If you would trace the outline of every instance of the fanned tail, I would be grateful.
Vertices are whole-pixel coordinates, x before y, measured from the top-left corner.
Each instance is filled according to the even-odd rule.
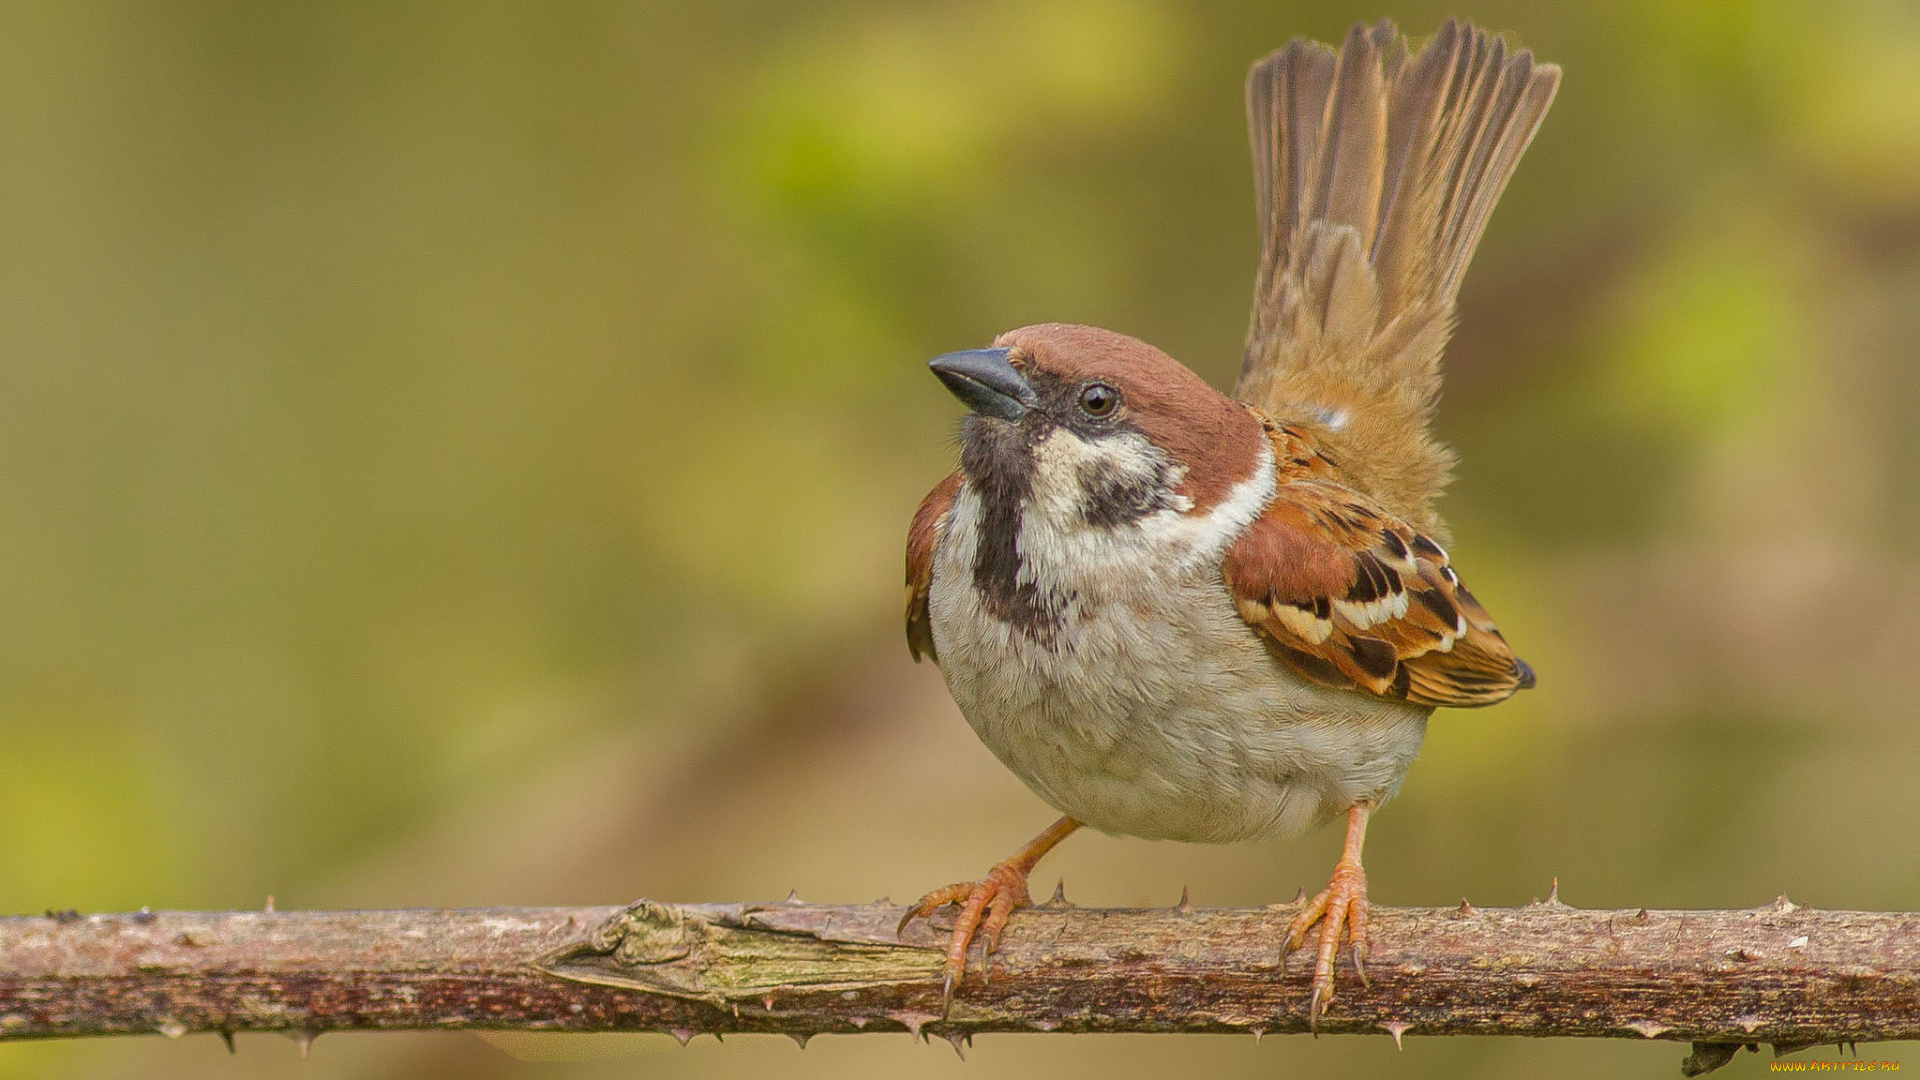
[[[1427,432],[1440,387],[1440,357],[1449,336],[1459,283],[1496,201],[1541,122],[1558,86],[1559,70],[1468,24],[1449,21],[1413,56],[1391,21],[1352,28],[1340,52],[1299,38],[1252,67],[1246,89],[1263,244],[1251,328],[1236,396],[1285,421],[1315,425],[1348,480],[1420,529],[1441,528],[1430,503],[1447,481],[1453,455]]]

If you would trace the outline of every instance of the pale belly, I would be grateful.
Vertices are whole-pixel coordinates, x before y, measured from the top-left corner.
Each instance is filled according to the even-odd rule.
[[[1429,710],[1302,682],[1279,665],[1234,610],[1217,577],[1202,572],[1118,589],[1065,621],[1047,646],[982,612],[968,579],[969,544],[942,544],[929,601],[940,666],[960,709],[987,746],[1033,790],[1063,813],[1102,831],[1156,839],[1226,842],[1302,833],[1361,800],[1382,800],[1393,795],[1420,748]]]

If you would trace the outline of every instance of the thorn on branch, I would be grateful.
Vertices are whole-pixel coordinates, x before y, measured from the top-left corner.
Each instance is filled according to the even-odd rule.
[[[1681,1064],[1682,1075],[1688,1077],[1697,1077],[1714,1071],[1728,1064],[1740,1049],[1742,1044],[1730,1043],[1693,1042],[1691,1046],[1691,1051]]]
[[[325,1030],[476,1027],[534,1030],[649,1029],[689,1040],[694,1032],[821,1033],[904,1029],[926,1040],[945,951],[936,945],[900,943],[891,932],[897,908],[766,903],[675,905],[641,901],[624,908],[321,912],[161,912],[148,922],[123,914],[0,917],[0,1041],[82,1035],[218,1033],[231,1051],[236,1030],[280,1031],[304,1050]],[[1920,1037],[1920,914],[1796,910],[1789,920],[1748,910],[1672,912],[1481,909],[1463,900],[1458,908],[1380,908],[1367,974],[1387,1002],[1439,976],[1452,988],[1445,1003],[1328,1017],[1322,1031],[1405,1035],[1404,1017],[1431,1032],[1655,1038],[1697,1042],[1691,1063],[1703,1072],[1726,1048],[1768,1042],[1785,1054],[1807,1043]],[[994,956],[993,989],[964,1005],[958,1050],[978,1031],[1303,1032],[1311,1027],[1299,996],[1276,1005],[1273,907],[1238,911],[1194,907],[1188,888],[1181,909],[1028,910]],[[479,996],[419,994],[422,978],[455,979]],[[1222,969],[1250,973],[1248,982],[1210,977]],[[1526,1010],[1487,1011],[1522,996]],[[1143,966],[1160,973],[1137,995]]]

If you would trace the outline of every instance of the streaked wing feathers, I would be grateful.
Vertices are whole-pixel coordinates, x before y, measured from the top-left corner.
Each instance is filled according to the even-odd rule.
[[[1333,479],[1334,469],[1298,428],[1274,427],[1279,489],[1261,517],[1230,548],[1223,567],[1224,580],[1242,617],[1260,633],[1274,655],[1301,676],[1324,685],[1356,689],[1421,705],[1463,707],[1492,704],[1533,683],[1533,672],[1514,656],[1492,621],[1451,568],[1444,548],[1365,497]]]

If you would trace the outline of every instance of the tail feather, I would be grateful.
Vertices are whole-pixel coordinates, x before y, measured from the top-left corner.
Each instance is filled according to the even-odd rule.
[[[1386,151],[1386,103],[1383,74],[1371,40],[1356,26],[1336,61],[1331,97],[1325,111],[1324,130],[1319,142],[1326,149],[1319,159],[1308,213],[1311,217],[1354,227],[1364,242],[1371,239],[1380,203]]]
[[[1458,286],[1495,203],[1551,103],[1560,71],[1467,24],[1448,22],[1415,54],[1390,22],[1353,27],[1339,51],[1298,39],[1254,66],[1248,78],[1248,101],[1263,249],[1246,357],[1236,396],[1290,421],[1320,425],[1350,480],[1415,524],[1439,528],[1430,504],[1446,481],[1451,454],[1431,438],[1426,426],[1439,390],[1439,359],[1451,326]]]

